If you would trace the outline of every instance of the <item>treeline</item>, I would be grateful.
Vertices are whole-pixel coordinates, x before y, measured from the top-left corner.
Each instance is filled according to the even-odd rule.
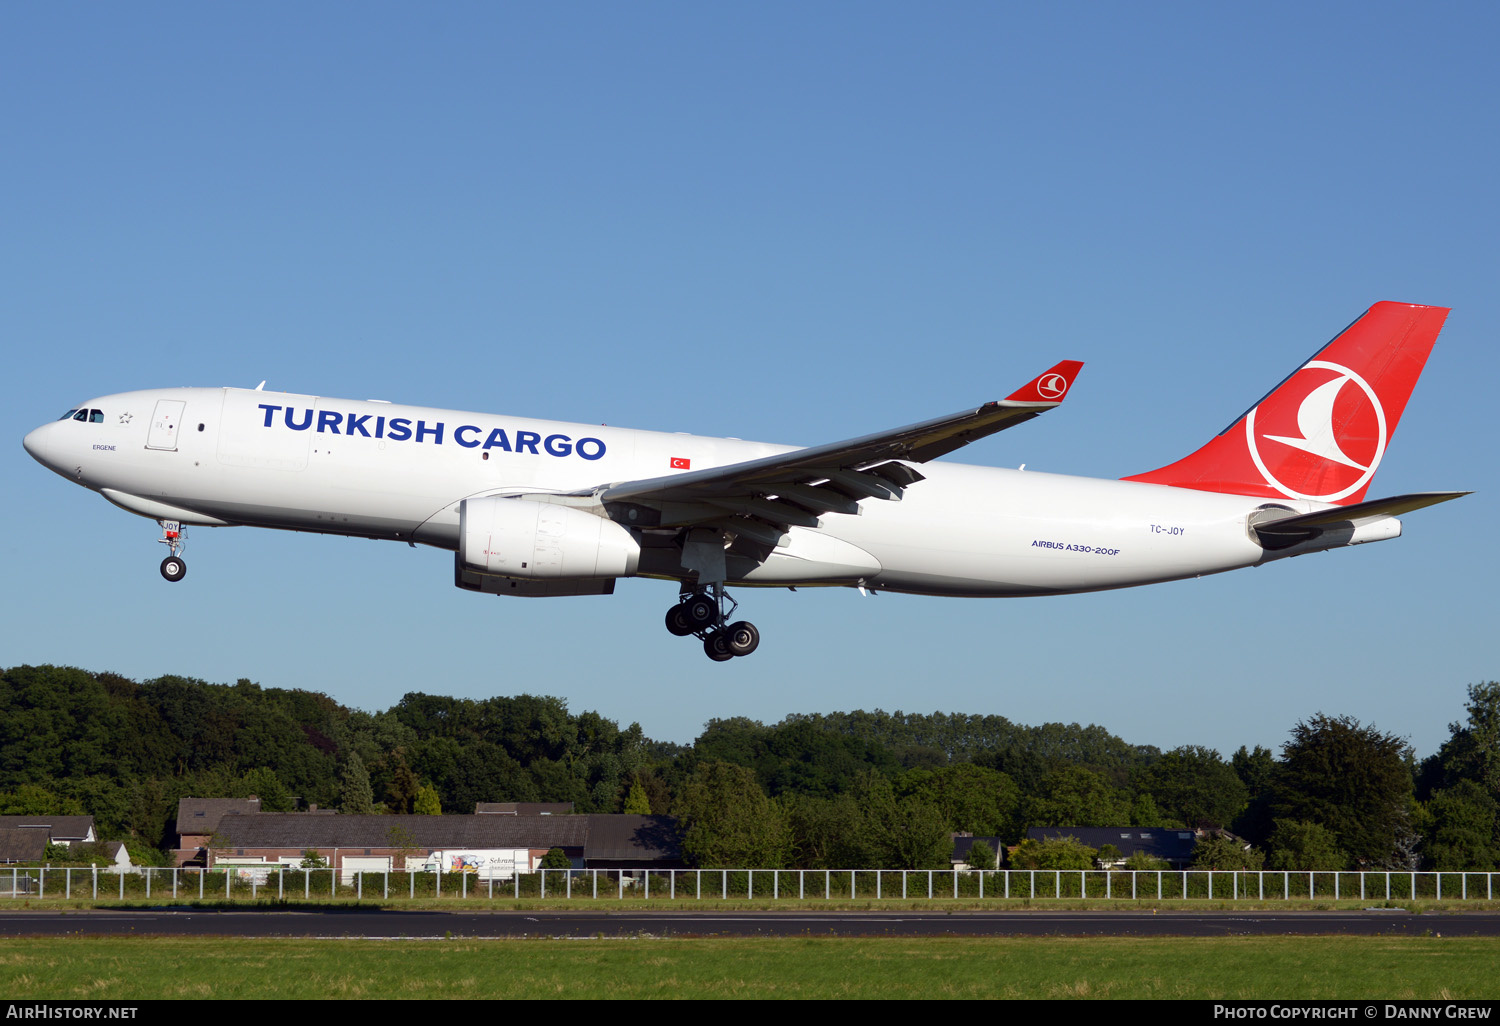
[[[649,812],[680,817],[686,853],[702,865],[925,868],[947,864],[953,830],[1019,842],[1028,826],[1212,827],[1228,830],[1254,845],[1205,845],[1202,856],[1224,869],[1237,861],[1274,868],[1494,868],[1500,860],[1500,683],[1471,686],[1465,713],[1440,751],[1419,762],[1404,740],[1345,717],[1313,716],[1295,725],[1280,753],[1242,747],[1227,760],[1211,749],[1190,745],[1167,752],[1128,744],[1098,726],[1015,724],[1000,716],[866,712],[796,715],[770,725],[741,718],[711,721],[690,747],[659,743],[592,712],[572,714],[561,699],[526,695],[473,700],[412,693],[382,713],[352,710],[318,693],[165,677],[138,683],[118,675],[47,666],[22,666],[0,673],[0,813],[90,813],[102,834],[166,849],[178,797],[260,797],[268,812],[315,804],[351,812],[471,812],[480,801],[573,802],[579,812]]]
[[[635,724],[625,729],[594,713],[570,714],[561,699],[526,695],[473,701],[411,693],[393,708],[374,714],[348,708],[319,693],[262,687],[245,679],[225,686],[170,675],[138,683],[115,674],[49,666],[20,666],[0,672],[0,814],[83,813],[94,815],[101,837],[139,839],[156,848],[172,847],[171,827],[179,797],[259,797],[266,811],[289,811],[309,804],[352,811],[429,811],[472,812],[477,801],[573,801],[580,812],[618,812],[623,787],[655,749]]]

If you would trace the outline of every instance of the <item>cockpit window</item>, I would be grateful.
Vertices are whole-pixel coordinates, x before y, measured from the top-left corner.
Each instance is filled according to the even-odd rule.
[[[100,424],[104,422],[104,414],[102,410],[96,409],[78,408],[67,411],[59,420],[66,420],[70,419],[81,422]]]

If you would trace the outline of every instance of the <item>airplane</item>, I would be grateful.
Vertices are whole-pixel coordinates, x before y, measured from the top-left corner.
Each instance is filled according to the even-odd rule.
[[[1024,596],[1090,592],[1196,577],[1401,535],[1400,515],[1468,492],[1423,492],[1367,501],[1365,495],[1448,313],[1447,308],[1383,302],[1372,307],[1202,448],[1167,466],[1114,481],[933,461],[966,445],[1034,418],[1062,404],[1083,364],[1065,359],[1002,399],[911,425],[810,448],[457,411],[230,387],[149,389],[94,398],[26,435],[23,446],[38,462],[128,511],[160,522],[168,551],[159,568],[167,582],[184,580],[186,527],[244,525],[392,540],[452,550],[455,586],[480,593],[531,597],[611,594],[618,578],[637,576],[678,582],[679,596],[664,618],[670,634],[697,637],[715,662],[750,655],[761,642],[756,626],[733,618],[738,605],[725,588],[831,586],[941,596]]]

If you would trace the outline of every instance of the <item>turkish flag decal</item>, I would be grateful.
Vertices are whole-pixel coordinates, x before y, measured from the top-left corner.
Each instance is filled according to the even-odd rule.
[[[690,469],[691,465],[691,461],[687,458],[674,457],[670,459],[670,467],[673,469]]]

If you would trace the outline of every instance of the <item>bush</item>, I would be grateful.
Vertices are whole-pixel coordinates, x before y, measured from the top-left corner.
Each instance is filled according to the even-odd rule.
[[[1260,870],[1264,864],[1264,856],[1259,850],[1245,844],[1222,837],[1204,837],[1193,848],[1193,867],[1199,869],[1222,870]]]
[[[1170,865],[1167,861],[1144,852],[1136,852],[1124,860],[1123,869],[1135,871],[1158,871],[1170,869]]]
[[[1017,846],[1012,856],[1012,866],[1017,869],[1074,870],[1093,869],[1097,850],[1083,844],[1073,836],[1062,838],[1051,838],[1041,841],[1027,839]]]

